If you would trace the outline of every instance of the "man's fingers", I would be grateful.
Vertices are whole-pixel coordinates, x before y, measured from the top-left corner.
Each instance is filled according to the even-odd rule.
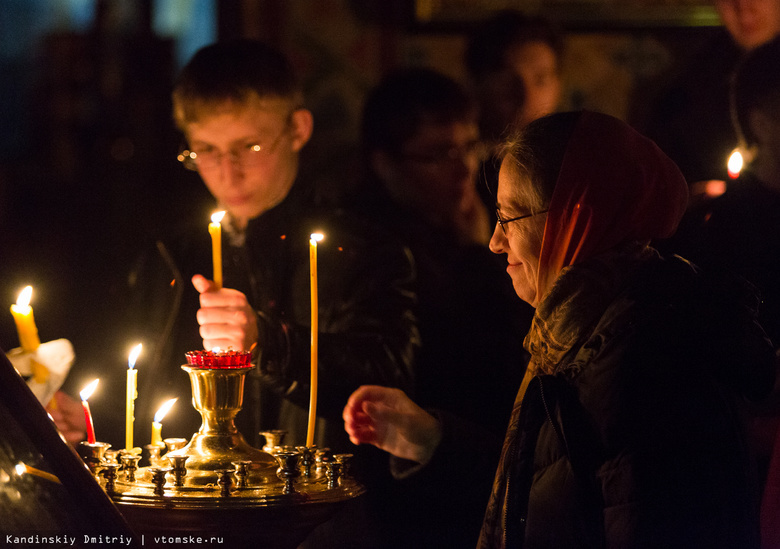
[[[246,310],[227,307],[220,307],[218,308],[202,308],[198,310],[196,314],[197,320],[200,325],[209,324],[230,324],[242,326],[246,326],[251,320]]]
[[[237,344],[235,340],[222,338],[216,339],[211,339],[203,338],[203,343],[204,349],[212,350],[217,348],[221,350],[227,350],[231,349],[235,351],[242,351],[241,345]]]
[[[194,287],[200,293],[209,292],[214,286],[213,282],[207,279],[201,275],[194,275],[191,280]]]
[[[208,308],[218,308],[251,309],[245,296],[242,292],[232,289],[224,288],[218,291],[207,291],[200,294],[199,298],[201,307]]]

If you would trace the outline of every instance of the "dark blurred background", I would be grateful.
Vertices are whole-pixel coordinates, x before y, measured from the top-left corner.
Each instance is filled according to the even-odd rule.
[[[468,33],[482,19],[497,9],[512,7],[549,16],[568,34],[564,64],[565,108],[591,108],[631,121],[641,120],[648,100],[674,66],[717,30],[718,20],[707,1],[639,0],[521,1],[417,0],[0,0],[0,305],[9,307],[25,284],[35,287],[32,302],[42,341],[66,337],[74,343],[77,359],[68,388],[79,388],[108,368],[123,374],[131,341],[117,348],[124,332],[120,286],[138,252],[181,219],[202,220],[205,232],[212,203],[196,175],[182,170],[175,158],[181,141],[170,119],[169,92],[175,73],[196,49],[219,38],[242,36],[261,38],[283,48],[301,70],[315,118],[315,134],[306,151],[308,167],[324,175],[321,185],[338,193],[356,139],[359,114],[365,94],[390,68],[414,65],[432,67],[465,81],[462,55]],[[0,346],[7,350],[19,345],[10,313],[0,315]],[[93,409],[101,408],[98,395]]]

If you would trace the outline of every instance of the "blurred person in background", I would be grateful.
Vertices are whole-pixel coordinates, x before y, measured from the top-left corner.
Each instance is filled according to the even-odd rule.
[[[756,286],[760,296],[759,319],[776,350],[780,350],[780,38],[776,38],[750,51],[737,66],[733,82],[732,95],[734,131],[740,138],[746,163],[736,179],[731,180],[723,194],[704,203],[700,210],[688,213],[688,231],[673,240],[673,251],[690,259],[703,268],[720,276],[740,276]],[[780,399],[776,390],[774,397],[751,410],[751,441],[755,448],[760,482],[765,484],[763,529],[772,542],[768,547],[780,546],[780,529],[778,519],[780,508],[780,445],[776,443],[780,416]]]
[[[475,102],[457,81],[426,67],[390,72],[369,94],[363,110],[361,140],[366,175],[360,192],[351,198],[353,207],[371,216],[410,249],[417,273],[416,293],[421,345],[414,364],[414,385],[410,394],[423,406],[446,410],[500,436],[506,428],[506,419],[526,365],[520,336],[530,325],[532,309],[512,298],[513,290],[496,256],[489,251],[488,210],[478,196],[475,185],[482,152]],[[479,498],[463,502],[457,495],[461,484],[450,479],[431,482],[397,480],[378,494],[376,505],[388,547],[473,547],[485,508]],[[497,463],[499,446],[478,448]]]
[[[563,50],[563,37],[557,28],[548,20],[538,17],[527,16],[517,11],[505,10],[499,12],[479,25],[469,38],[465,55],[465,64],[479,102],[480,112],[480,129],[483,140],[489,143],[500,144],[509,128],[518,125],[522,126],[541,116],[554,112],[559,107],[562,91],[561,61]]]
[[[563,85],[562,80],[563,34],[551,21],[537,16],[529,16],[515,10],[502,10],[481,23],[469,37],[464,57],[464,61],[474,94],[478,101],[480,135],[487,148],[480,174],[479,191],[484,203],[491,209],[491,229],[495,223],[490,188],[494,191],[500,162],[495,155],[511,127],[525,125],[537,118],[556,111],[561,103]]]
[[[711,0],[723,24],[723,29],[690,57],[674,67],[669,82],[653,101],[646,120],[637,122],[637,126],[660,146],[679,166],[691,188],[692,206],[722,192],[729,179],[727,163],[732,151],[741,144],[732,124],[729,89],[735,67],[745,55],[780,34],[780,0]]]

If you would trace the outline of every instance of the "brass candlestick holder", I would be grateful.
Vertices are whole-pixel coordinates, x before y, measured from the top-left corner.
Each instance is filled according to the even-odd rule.
[[[313,467],[316,448],[276,446],[265,451],[250,446],[236,427],[234,420],[242,404],[244,379],[251,366],[249,353],[194,352],[187,354],[188,364],[181,366],[190,376],[194,406],[203,419],[200,429],[185,446],[168,444],[169,451],[159,456],[152,465],[123,473],[116,471],[116,465],[101,461],[95,464],[97,450],[90,454],[90,466],[99,473],[103,467],[107,472],[97,477],[129,523],[138,533],[149,537],[195,535],[220,537],[231,546],[250,546],[280,548],[296,548],[316,526],[330,518],[339,505],[362,494],[365,488],[344,473],[346,456],[325,460],[327,467]],[[283,434],[275,432],[278,442]]]
[[[202,417],[202,425],[185,447],[165,455],[170,459],[180,456],[187,456],[188,475],[184,486],[201,486],[217,483],[218,471],[230,469],[236,461],[249,462],[249,482],[266,483],[275,478],[276,460],[268,453],[250,446],[235,425],[235,416],[241,408],[245,375],[252,367],[243,365],[207,366],[189,364],[181,367],[189,374],[193,395],[193,405]]]

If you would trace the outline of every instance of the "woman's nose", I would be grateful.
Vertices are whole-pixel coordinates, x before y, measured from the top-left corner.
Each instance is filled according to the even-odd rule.
[[[500,226],[498,222],[496,222],[493,233],[490,240],[489,244],[489,248],[493,253],[498,254],[505,253],[504,245],[506,238],[503,231]]]

